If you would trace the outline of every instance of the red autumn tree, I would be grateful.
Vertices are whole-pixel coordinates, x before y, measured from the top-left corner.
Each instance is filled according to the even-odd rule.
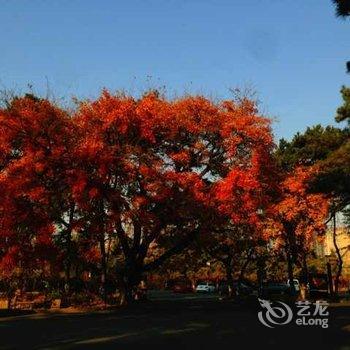
[[[106,281],[110,259],[112,252],[120,287],[129,301],[144,272],[157,268],[168,258],[181,251],[199,235],[209,236],[229,226],[256,227],[259,223],[258,209],[266,206],[271,182],[270,156],[273,145],[269,120],[260,116],[253,102],[245,99],[238,102],[226,101],[216,103],[200,96],[168,100],[155,92],[148,93],[139,99],[122,95],[113,95],[105,92],[95,101],[82,102],[72,117],[49,101],[29,96],[15,99],[5,108],[0,111],[0,185],[1,191],[0,254],[1,264],[10,270],[20,266],[41,265],[39,258],[48,261],[52,258],[62,261],[67,283],[69,283],[72,264],[82,261],[96,264],[98,258],[102,284]]]
[[[42,270],[43,261],[58,263],[55,259],[56,255],[53,243],[53,235],[57,230],[55,225],[61,224],[70,205],[68,187],[65,181],[67,165],[72,166],[68,160],[69,150],[71,143],[71,131],[70,119],[66,113],[46,100],[37,98],[31,95],[20,98],[15,98],[4,108],[0,110],[0,261],[2,273],[12,273],[16,267],[24,273],[31,274],[33,269]]]
[[[299,262],[303,268],[305,274],[307,275],[307,265],[306,258],[313,240],[324,233],[326,220],[328,213],[328,201],[325,196],[318,194],[313,194],[308,192],[308,184],[316,170],[312,167],[307,168],[301,167],[296,167],[293,171],[285,175],[280,184],[280,193],[278,198],[269,208],[267,213],[269,220],[267,228],[265,232],[268,239],[272,239],[274,243],[284,248],[287,260],[288,272],[288,277],[291,282],[294,276],[293,269],[295,263]],[[293,283],[290,287],[294,288]]]
[[[138,99],[122,95],[112,95],[105,91],[99,99],[82,103],[74,118],[80,139],[74,151],[74,166],[71,186],[73,198],[82,214],[84,227],[91,226],[94,237],[99,237],[102,258],[107,237],[114,237],[120,254],[117,264],[119,279],[127,299],[132,299],[132,292],[139,282],[143,273],[159,266],[167,259],[184,248],[198,235],[208,235],[228,224],[255,224],[259,221],[257,211],[264,205],[269,184],[270,153],[273,146],[269,120],[258,115],[255,105],[251,101],[243,100],[239,103],[228,101],[215,103],[200,96],[182,98],[170,101],[154,92],[149,93]]]

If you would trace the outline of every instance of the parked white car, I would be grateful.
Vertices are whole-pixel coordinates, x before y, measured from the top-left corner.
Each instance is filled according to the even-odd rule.
[[[197,285],[196,290],[196,292],[201,293],[212,293],[216,291],[216,289],[215,284],[208,282],[201,282]]]

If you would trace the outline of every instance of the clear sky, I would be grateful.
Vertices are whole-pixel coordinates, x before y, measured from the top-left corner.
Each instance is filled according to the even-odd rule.
[[[125,89],[136,95],[148,87],[159,87],[165,85],[170,96],[187,92],[208,94],[213,97],[226,98],[230,96],[229,87],[248,87],[257,90],[263,112],[278,119],[274,127],[276,137],[291,137],[295,132],[304,130],[306,126],[318,123],[325,124],[332,123],[335,110],[340,103],[339,89],[343,84],[350,85],[350,75],[345,74],[345,61],[350,59],[350,20],[345,21],[334,18],[334,10],[330,0],[131,0],[127,1],[85,0],[34,0],[30,1],[0,0],[0,29],[1,33],[0,82],[2,87],[25,91],[27,84],[32,84],[35,92],[44,93],[48,83],[55,96],[69,99],[73,94],[80,98],[95,97],[103,86],[112,90]]]

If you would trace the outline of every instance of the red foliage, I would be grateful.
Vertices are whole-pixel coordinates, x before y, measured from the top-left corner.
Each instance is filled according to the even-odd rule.
[[[193,237],[193,231],[210,234],[212,228],[229,221],[235,224],[256,224],[259,220],[256,212],[267,204],[272,181],[270,156],[273,146],[269,120],[259,115],[253,102],[244,100],[239,103],[228,101],[216,103],[201,96],[190,96],[169,101],[153,92],[138,99],[128,96],[111,94],[105,90],[96,101],[84,101],[72,116],[45,100],[28,97],[15,99],[10,107],[0,111],[0,188],[3,194],[0,203],[1,218],[0,229],[0,257],[4,262],[11,254],[18,260],[35,254],[35,246],[52,244],[53,228],[65,239],[72,239],[73,229],[78,240],[85,248],[85,258],[90,261],[94,247],[108,236],[114,237],[126,261],[135,263],[140,271],[147,258],[150,246],[162,247],[165,251],[181,238]],[[21,257],[12,252],[20,251]]]
[[[317,169],[301,167],[294,169],[293,173],[287,175],[281,183],[280,191],[280,195],[277,202],[273,203],[269,208],[268,214],[271,219],[270,225],[266,232],[268,237],[280,238],[284,241],[289,229],[294,236],[295,234],[297,239],[299,236],[305,245],[309,244],[312,240],[314,235],[319,235],[323,233],[326,227],[325,224],[328,213],[328,198],[321,194],[313,194],[308,192],[308,182],[315,173]]]

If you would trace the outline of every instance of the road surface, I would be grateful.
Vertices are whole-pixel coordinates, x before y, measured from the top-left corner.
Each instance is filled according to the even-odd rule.
[[[215,350],[224,349],[328,349],[346,350],[350,348],[350,305],[345,305],[330,308],[330,325],[327,330],[317,326],[307,326],[285,325],[270,329],[262,325],[257,318],[258,305],[240,305],[227,301],[221,301],[215,296],[172,295],[168,293],[152,295],[153,300],[114,311],[104,311],[81,314],[36,314],[6,318],[0,318],[0,349],[114,349],[118,350],[135,349],[211,349]]]

